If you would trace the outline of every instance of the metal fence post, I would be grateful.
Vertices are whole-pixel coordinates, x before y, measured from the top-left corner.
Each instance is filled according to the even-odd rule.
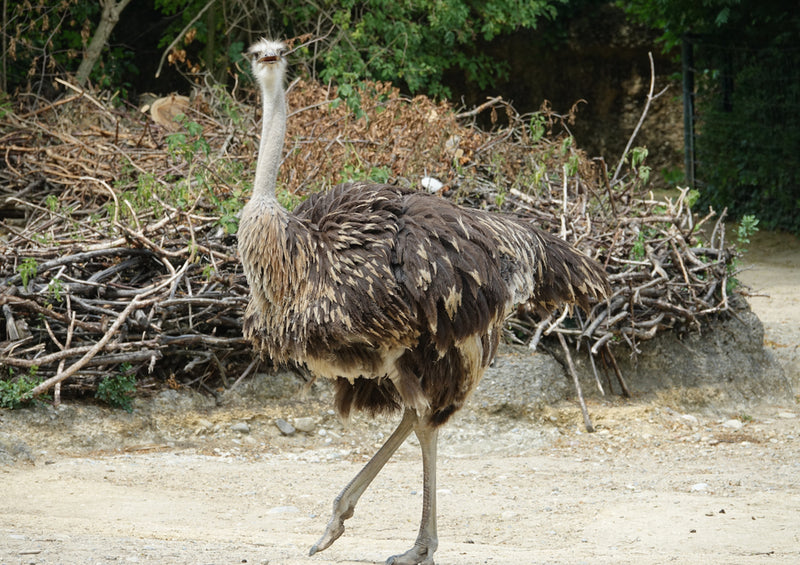
[[[684,162],[686,183],[691,187],[695,187],[695,150],[694,119],[694,55],[692,42],[688,36],[683,36],[682,41],[681,55],[682,63],[683,103],[684,131]]]

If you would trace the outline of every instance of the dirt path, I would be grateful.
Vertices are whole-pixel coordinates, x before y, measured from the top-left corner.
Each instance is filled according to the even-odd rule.
[[[743,263],[747,269],[740,274],[739,278],[752,289],[753,295],[749,299],[752,308],[764,323],[766,344],[773,349],[785,368],[788,376],[792,379],[795,392],[800,393],[800,238],[768,232],[760,233],[753,235],[751,247],[745,255]]]
[[[800,559],[800,418],[784,407],[755,415],[738,431],[701,416],[683,415],[663,408],[592,406],[599,432],[591,435],[563,422],[540,426],[536,434],[473,421],[459,419],[443,438],[439,487],[441,548],[436,561],[441,564],[598,563],[763,563],[797,563]],[[406,445],[364,497],[344,536],[326,552],[314,557],[304,556],[326,523],[331,499],[358,469],[365,456],[363,446],[353,447],[364,430],[354,430],[358,437],[344,436],[313,449],[267,447],[266,454],[229,442],[228,450],[205,456],[205,446],[149,452],[143,447],[120,454],[46,460],[31,466],[6,467],[0,476],[0,563],[252,563],[289,564],[382,562],[388,555],[406,549],[415,534],[420,502],[420,469],[415,445]],[[577,421],[577,412],[568,407],[559,413],[564,421]]]
[[[342,537],[330,549],[311,558],[305,555],[327,523],[331,500],[390,431],[393,423],[358,419],[346,430],[328,411],[327,403],[314,401],[266,409],[242,404],[212,409],[189,400],[177,409],[172,396],[166,395],[132,416],[88,406],[0,414],[0,444],[16,463],[0,466],[0,564],[239,563],[259,564],[382,563],[387,556],[407,549],[415,537],[421,500],[421,471],[416,444],[408,442],[366,493]],[[442,433],[439,468],[439,564],[737,564],[792,564],[800,562],[800,406],[763,406],[749,414],[687,414],[647,402],[593,401],[590,407],[598,433],[582,433],[579,411],[569,403],[552,408],[539,422],[512,420],[465,409]],[[797,287],[800,276],[800,247],[794,239],[780,243],[761,242],[754,267],[742,279],[771,298],[753,297],[750,302],[765,322],[766,338],[789,370],[796,361],[800,320]],[[273,423],[275,417],[309,417],[313,431],[284,438]]]

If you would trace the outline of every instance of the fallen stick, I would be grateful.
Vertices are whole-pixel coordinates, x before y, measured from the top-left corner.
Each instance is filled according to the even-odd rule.
[[[565,339],[562,334],[558,331],[558,338],[565,355],[567,366],[575,387],[582,413],[586,431],[590,433],[594,432],[595,430],[592,424],[583,396],[582,390],[574,364]]]
[[[33,398],[69,377],[85,366],[106,344],[117,331],[127,318],[130,313],[136,308],[155,303],[158,299],[153,299],[141,301],[137,295],[120,314],[112,325],[102,338],[80,359],[73,364],[68,368],[43,382],[38,385],[29,392],[28,398]]]

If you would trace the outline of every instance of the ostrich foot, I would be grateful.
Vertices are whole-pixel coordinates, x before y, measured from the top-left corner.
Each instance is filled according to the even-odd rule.
[[[333,507],[333,512],[325,531],[321,538],[310,548],[309,556],[327,548],[344,533],[344,521],[353,516],[355,507],[360,497],[387,461],[408,436],[418,420],[415,412],[406,410],[401,421],[395,430],[374,456],[334,500]]]
[[[349,508],[349,512],[341,513],[335,511],[328,524],[325,531],[321,537],[310,549],[309,556],[313,555],[318,552],[326,549],[343,534],[345,530],[344,525],[344,521],[353,515],[354,506]]]
[[[431,547],[419,545],[414,545],[410,550],[402,554],[396,555],[388,558],[385,565],[434,565],[433,555],[436,548],[435,546]]]

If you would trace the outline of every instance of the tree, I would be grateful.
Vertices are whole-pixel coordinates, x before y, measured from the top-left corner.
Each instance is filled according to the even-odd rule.
[[[115,26],[119,21],[122,10],[129,4],[130,0],[119,0],[119,3],[112,0],[99,0],[102,7],[102,12],[99,24],[90,42],[76,74],[76,82],[82,86],[87,81],[92,70],[95,66]]]
[[[458,69],[483,86],[508,70],[506,65],[489,57],[476,48],[476,43],[519,29],[533,29],[544,19],[552,19],[566,0],[404,0],[350,0],[311,2],[291,2],[284,0],[248,0],[227,4],[223,13],[220,2],[209,10],[205,18],[195,18],[198,11],[206,7],[207,0],[157,0],[156,4],[165,14],[183,13],[183,21],[175,24],[171,35],[164,40],[165,46],[182,33],[201,44],[195,51],[208,70],[218,75],[214,68],[218,63],[227,66],[233,43],[243,44],[252,41],[259,32],[282,38],[302,37],[315,39],[293,56],[314,76],[344,85],[367,79],[393,82],[408,91],[445,95],[449,93],[442,83],[443,74],[449,69]],[[203,48],[218,43],[216,59]]]
[[[664,32],[662,38],[667,49],[674,47],[687,35],[712,37],[721,41],[754,42],[760,43],[771,42],[786,45],[795,38],[800,26],[800,15],[793,4],[784,0],[617,0],[618,5],[622,6],[631,17]]]
[[[0,89],[9,92],[19,88],[42,96],[56,93],[53,77],[77,71],[78,83],[83,84],[91,77],[118,88],[127,56],[120,47],[110,52],[106,49],[110,35],[122,11],[131,0],[62,0],[58,2],[27,1],[2,4],[2,44]]]

